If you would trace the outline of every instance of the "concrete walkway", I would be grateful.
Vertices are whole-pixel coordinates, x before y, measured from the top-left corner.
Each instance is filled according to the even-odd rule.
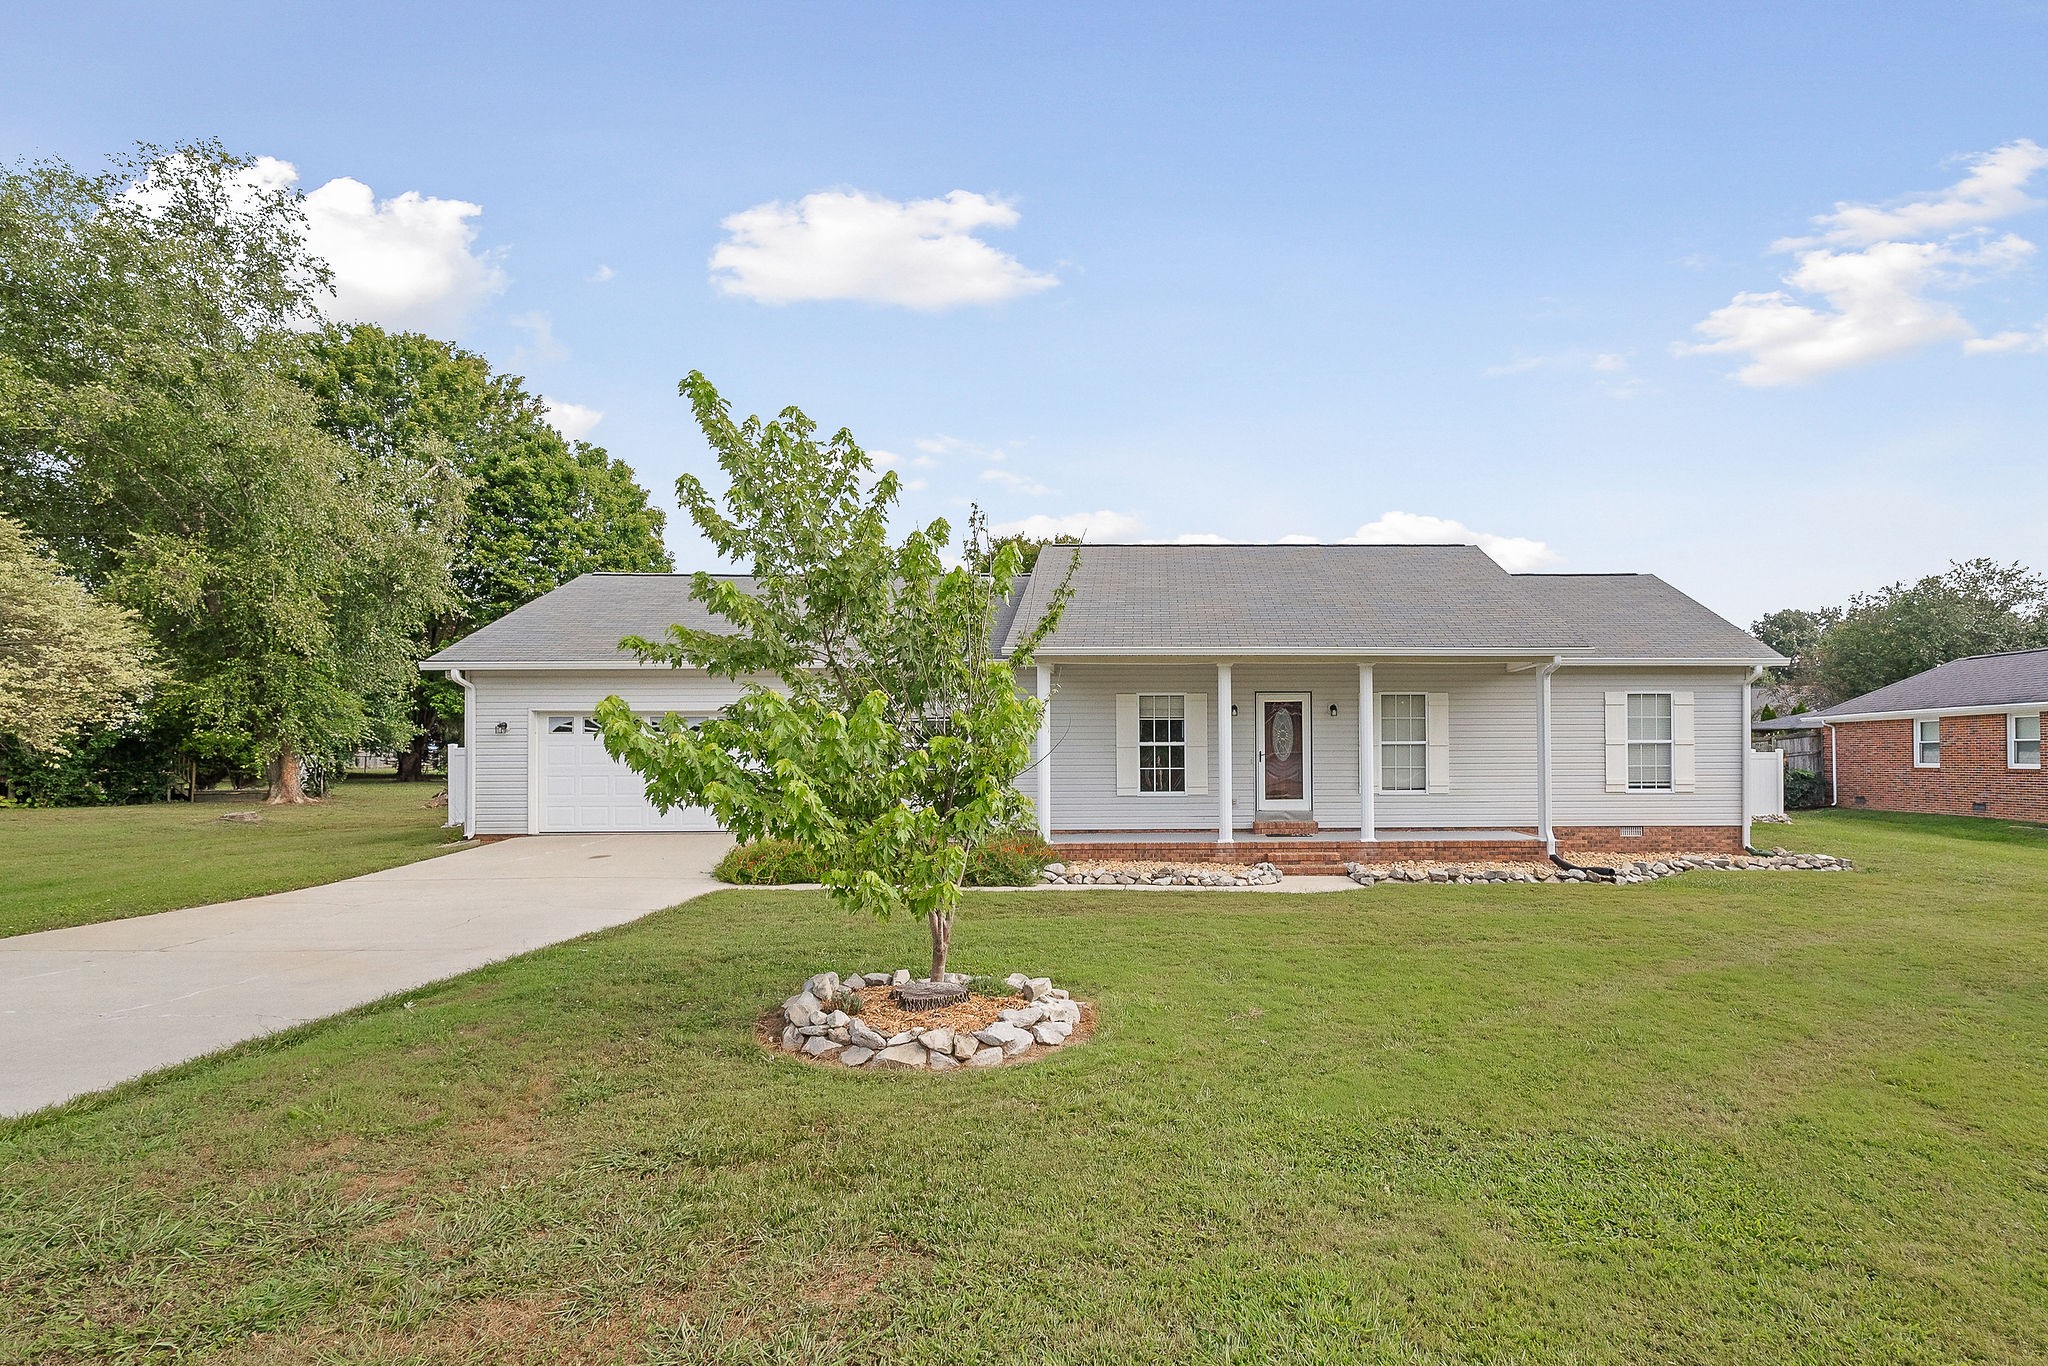
[[[532,837],[501,842],[319,887],[239,901],[0,939],[0,1116],[23,1114],[182,1061],[530,950],[625,922],[719,888],[708,872],[731,842],[724,834],[659,834]]]

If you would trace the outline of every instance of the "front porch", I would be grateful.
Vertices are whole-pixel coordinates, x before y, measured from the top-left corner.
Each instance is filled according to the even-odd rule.
[[[1346,862],[1546,861],[1546,843],[1531,829],[1380,830],[1369,840],[1356,828],[1321,829],[1310,835],[1265,838],[1241,835],[1225,843],[1208,831],[1070,831],[1053,833],[1051,841],[1063,860],[1082,862],[1111,860],[1251,864],[1268,862],[1293,875],[1342,875]]]

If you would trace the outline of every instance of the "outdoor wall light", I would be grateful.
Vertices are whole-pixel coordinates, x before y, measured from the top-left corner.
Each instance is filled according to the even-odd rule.
[[[502,735],[508,733],[509,729],[509,723],[505,721],[499,721],[495,727],[495,733]]]
[[[1236,717],[1240,713],[1237,704],[1233,703],[1230,709],[1230,713],[1232,717]]]
[[[1330,703],[1328,710],[1329,717],[1335,718],[1338,714],[1338,705],[1334,703]]]

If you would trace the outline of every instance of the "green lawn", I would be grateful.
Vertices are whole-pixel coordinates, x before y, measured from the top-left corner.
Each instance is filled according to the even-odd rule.
[[[916,962],[917,930],[847,920],[816,893],[731,891],[0,1129],[0,1359],[41,1361],[620,1362],[1755,1362],[2040,1361],[2048,1344],[2048,832],[1986,823],[1826,814],[1765,838],[1857,858],[1857,874],[1698,874],[1640,887],[1384,887],[1333,896],[1112,892],[973,896],[955,933],[961,967],[1045,972],[1100,1005],[1095,1041],[1028,1066],[936,1076],[827,1071],[768,1054],[751,1041],[754,1019],[813,969]]]
[[[432,856],[451,839],[443,810],[425,806],[440,785],[360,776],[337,785],[324,803],[292,808],[265,808],[255,798],[120,807],[0,810],[0,936],[132,916],[321,884]],[[229,811],[259,811],[255,824],[221,820]]]

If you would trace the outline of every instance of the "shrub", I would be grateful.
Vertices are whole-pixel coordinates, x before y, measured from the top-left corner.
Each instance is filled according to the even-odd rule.
[[[712,873],[721,881],[738,885],[780,885],[819,881],[819,873],[809,849],[791,840],[762,840],[732,848],[715,867]]]
[[[984,843],[969,854],[964,881],[964,885],[980,887],[1001,886],[1027,886],[1037,883],[1045,866],[1055,858],[1055,851],[1033,832],[1009,832]]]
[[[1827,804],[1825,788],[1819,774],[1805,769],[1789,768],[1785,776],[1785,805],[1788,810],[1801,810],[1821,808]]]
[[[793,841],[763,840],[733,848],[717,864],[713,873],[719,880],[737,885],[780,885],[818,881],[821,873],[809,849]],[[991,840],[969,854],[964,884],[970,886],[1020,886],[1036,884],[1045,865],[1055,857],[1055,852],[1032,832],[1010,832]]]

